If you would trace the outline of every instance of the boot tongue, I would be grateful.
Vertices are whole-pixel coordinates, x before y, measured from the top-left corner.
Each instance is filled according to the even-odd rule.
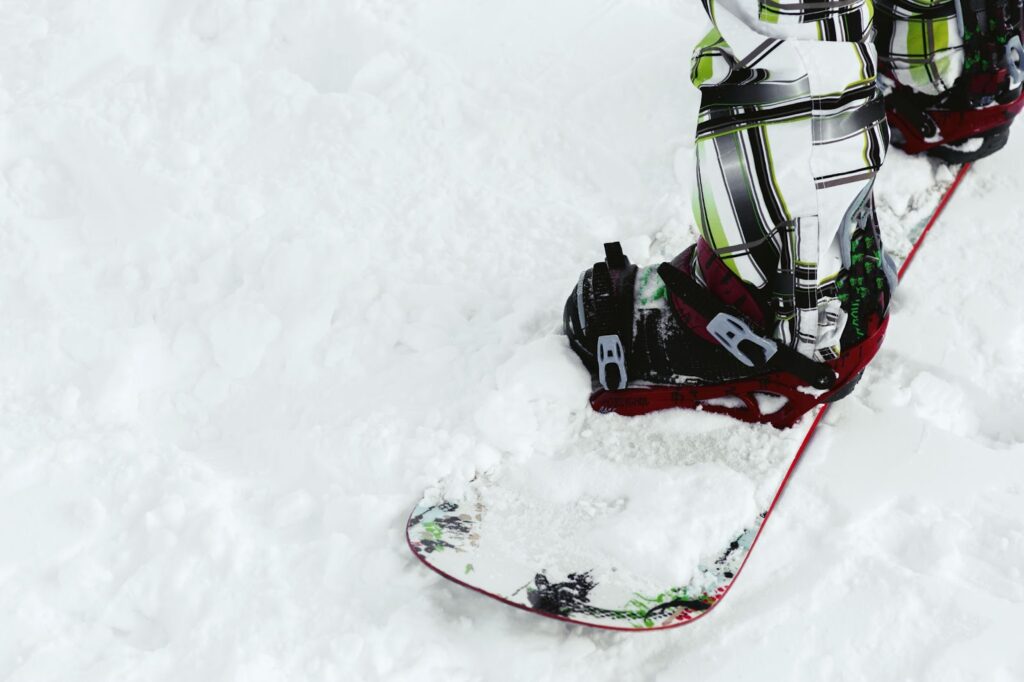
[[[725,304],[734,309],[762,330],[768,330],[770,317],[768,302],[762,303],[752,288],[728,268],[702,237],[697,242],[670,262],[674,267],[696,281],[703,281],[705,289]],[[686,303],[673,295],[672,303],[682,319],[689,324],[693,320],[693,316]],[[703,328],[695,328],[691,325],[692,330],[703,336],[707,335]],[[700,276],[695,273],[695,268],[699,268]]]

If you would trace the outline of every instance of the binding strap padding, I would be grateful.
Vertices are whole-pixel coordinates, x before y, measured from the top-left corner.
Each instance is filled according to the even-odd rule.
[[[762,305],[751,291],[750,287],[731,270],[725,264],[710,245],[702,238],[698,238],[697,243],[671,261],[672,266],[684,273],[692,279],[702,281],[708,292],[728,307],[732,308],[757,326],[763,329],[768,328],[770,319],[766,306]],[[699,269],[700,277],[694,271],[695,265]],[[685,303],[674,299],[673,304]]]

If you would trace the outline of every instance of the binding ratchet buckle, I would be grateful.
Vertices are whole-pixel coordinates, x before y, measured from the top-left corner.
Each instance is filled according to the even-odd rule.
[[[1006,42],[1005,49],[1005,55],[1006,67],[1013,83],[1018,84],[1024,81],[1024,47],[1022,44],[1020,36],[1015,35]]]
[[[714,317],[706,326],[707,331],[731,354],[747,367],[754,368],[756,363],[741,349],[741,344],[746,343],[753,344],[763,351],[763,357],[756,364],[760,365],[766,363],[778,352],[778,344],[774,341],[761,336],[753,332],[745,322],[737,317],[723,312]]]

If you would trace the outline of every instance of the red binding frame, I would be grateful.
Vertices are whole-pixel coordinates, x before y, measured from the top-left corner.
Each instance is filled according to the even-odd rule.
[[[920,131],[897,112],[891,109],[886,110],[889,125],[899,130],[905,140],[901,148],[908,154],[914,155],[943,145],[965,141],[971,138],[980,136],[994,129],[1007,126],[1024,107],[1024,92],[1018,99],[1006,104],[966,111],[930,110],[923,113],[933,120],[939,131],[937,138],[929,141],[923,138]]]
[[[612,412],[625,416],[636,416],[674,407],[724,414],[746,422],[767,423],[777,428],[789,428],[816,405],[830,401],[855,379],[877,353],[883,341],[888,324],[887,316],[870,336],[857,345],[844,351],[839,358],[828,363],[839,376],[834,388],[826,392],[815,391],[808,388],[805,381],[788,372],[778,372],[712,385],[684,385],[640,387],[616,391],[598,390],[591,394],[590,403],[595,410],[605,413]],[[757,393],[784,397],[787,401],[779,410],[768,413],[763,412],[756,398]],[[744,405],[726,405],[716,401],[730,398],[740,400]]]

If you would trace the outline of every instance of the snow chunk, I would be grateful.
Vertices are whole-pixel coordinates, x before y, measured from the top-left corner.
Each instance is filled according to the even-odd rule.
[[[281,325],[279,319],[271,313],[261,304],[236,300],[224,306],[209,324],[209,338],[217,364],[232,378],[243,378],[255,372],[262,362],[268,346],[278,336]]]

